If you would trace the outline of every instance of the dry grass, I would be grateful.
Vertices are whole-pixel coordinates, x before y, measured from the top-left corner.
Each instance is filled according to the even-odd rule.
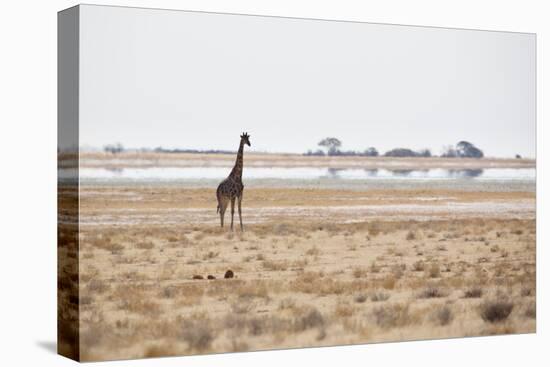
[[[459,198],[459,202],[477,202],[481,200],[529,200],[526,193],[475,193],[375,190],[371,192],[341,192],[295,189],[287,191],[251,189],[246,196],[244,234],[219,229],[211,205],[212,190],[160,188],[153,196],[140,187],[106,189],[82,200],[82,211],[88,219],[105,209],[100,202],[107,202],[122,215],[173,210],[180,215],[185,204],[200,209],[207,202],[212,224],[197,224],[184,214],[156,224],[109,226],[83,226],[80,236],[80,297],[66,297],[66,301],[81,306],[83,359],[114,359],[152,356],[237,351],[437,337],[450,337],[534,331],[536,319],[535,288],[535,222],[530,219],[479,218],[449,219],[445,217],[425,220],[401,219],[400,214],[360,222],[344,221],[350,217],[290,219],[283,216],[257,222],[250,220],[254,207],[272,203],[287,207],[369,204],[390,205],[435,195]],[[68,275],[60,280],[60,292],[67,293],[74,287]],[[491,305],[502,301],[497,289],[508,295],[507,302],[513,305],[506,316],[507,307]],[[144,197],[144,202],[128,201],[127,197],[136,192]],[[223,275],[230,268],[235,278],[224,280]],[[203,279],[192,280],[194,275],[201,275]],[[216,279],[208,280],[206,275],[214,275]]]
[[[437,308],[432,315],[432,318],[438,326],[445,326],[449,324],[453,321],[454,317],[452,311],[450,307],[446,305]]]
[[[179,337],[186,342],[190,351],[203,352],[210,350],[211,345],[215,338],[212,329],[208,320],[201,319],[203,320],[185,320],[182,325]]]
[[[382,328],[386,329],[400,327],[404,327],[419,321],[419,318],[409,312],[409,304],[393,304],[393,305],[377,307],[372,312],[376,325]]]
[[[431,286],[424,289],[418,294],[418,298],[424,299],[435,298],[439,298],[446,297],[447,293],[439,288],[434,286]]]

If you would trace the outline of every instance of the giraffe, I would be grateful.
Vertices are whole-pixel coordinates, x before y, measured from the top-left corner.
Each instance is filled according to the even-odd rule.
[[[228,177],[219,184],[216,192],[218,204],[217,211],[220,215],[221,227],[224,227],[224,215],[229,202],[231,202],[231,230],[233,230],[233,224],[235,200],[237,200],[238,206],[238,211],[241,231],[243,231],[243,227],[241,211],[241,202],[242,202],[244,186],[242,182],[243,160],[244,144],[251,146],[248,133],[244,132],[240,137],[241,138],[236,160],[234,167]]]

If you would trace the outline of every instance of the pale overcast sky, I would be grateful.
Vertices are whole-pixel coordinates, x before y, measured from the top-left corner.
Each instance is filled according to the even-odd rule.
[[[93,6],[81,7],[80,62],[80,145],[99,147],[119,141],[126,147],[157,147],[237,150],[240,132],[249,131],[253,150],[280,152],[302,152],[315,148],[318,141],[327,136],[340,137],[346,150],[362,150],[373,145],[383,152],[395,147],[428,148],[438,155],[442,146],[465,140],[471,141],[491,156],[535,155],[535,35],[529,34],[444,29],[341,22]]]

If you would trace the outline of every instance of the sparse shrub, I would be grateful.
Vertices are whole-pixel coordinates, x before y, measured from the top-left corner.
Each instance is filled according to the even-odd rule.
[[[475,286],[464,291],[464,298],[479,298],[483,295],[483,291],[481,287]]]
[[[530,302],[525,308],[524,312],[524,316],[528,318],[536,319],[536,303],[534,302]]]
[[[242,299],[231,304],[231,309],[233,313],[238,314],[247,314],[251,312],[254,308],[254,306],[253,302],[247,301],[245,298],[244,302]]]
[[[161,294],[162,294],[162,297],[167,298],[173,298],[178,294],[178,290],[176,287],[172,286],[166,286],[168,287],[164,287]]]
[[[366,302],[367,298],[368,297],[364,294],[359,294],[354,297],[354,301],[357,303],[362,303]]]
[[[424,271],[425,269],[425,265],[423,261],[416,261],[412,266],[413,271],[420,272]]]
[[[436,309],[433,315],[433,319],[438,325],[443,326],[447,325],[452,321],[454,317],[452,312],[449,306],[445,305]]]
[[[348,304],[339,303],[336,307],[334,311],[334,315],[339,318],[346,318],[350,317],[354,314],[355,310],[356,309],[352,306]]]
[[[409,231],[406,236],[406,240],[412,241],[410,240],[415,240],[416,238],[417,237],[415,232],[411,231]]]
[[[367,270],[363,268],[358,267],[353,270],[353,276],[356,278],[362,278],[367,276],[368,272]]]
[[[306,255],[311,256],[318,256],[320,254],[320,250],[315,246],[314,246],[306,251]]]
[[[482,304],[480,308],[480,314],[483,320],[487,322],[494,323],[501,322],[507,319],[511,312],[514,306],[513,303],[506,300],[495,300],[491,301],[487,301]]]
[[[374,237],[378,236],[381,232],[380,226],[378,222],[373,222],[368,224],[368,232],[369,236],[373,236]]]
[[[210,326],[207,320],[185,320],[182,325],[182,329],[179,336],[187,343],[190,350],[194,350],[196,351],[203,352],[209,349],[214,339],[214,336]]]
[[[375,273],[379,273],[381,269],[380,268],[376,263],[374,260],[371,264],[370,268],[370,272]]]
[[[392,266],[391,271],[393,275],[396,279],[401,279],[404,273],[404,270],[406,270],[406,265],[404,264],[397,264]]]
[[[263,268],[269,271],[284,271],[288,268],[288,263],[285,261],[278,261],[264,260],[262,263]]]
[[[426,299],[433,298],[438,298],[445,297],[447,294],[440,289],[441,288],[431,286],[433,287],[428,287],[419,293],[418,298]]]
[[[325,320],[322,314],[316,309],[312,308],[304,314],[298,317],[294,320],[295,330],[302,331],[313,328],[325,326]]]
[[[216,258],[219,254],[219,252],[209,251],[204,255],[203,256],[203,260],[208,260]]]
[[[520,292],[521,296],[524,297],[529,297],[534,295],[535,293],[535,289],[530,287],[523,287]]]
[[[395,304],[390,306],[383,306],[375,308],[372,313],[376,324],[380,327],[385,328],[402,327],[412,323],[417,320],[409,314],[409,306],[401,304]]]
[[[296,306],[296,302],[294,299],[290,298],[283,298],[279,303],[279,305],[278,309],[280,310],[291,309],[295,307]]]
[[[84,295],[81,295],[79,300],[79,304],[82,306],[84,306],[92,304],[94,300],[93,301],[93,297]]]
[[[427,271],[427,276],[431,278],[437,278],[441,276],[440,271],[440,267],[438,264],[434,263],[432,264],[431,264]]]
[[[135,246],[139,249],[144,249],[149,250],[153,248],[154,246],[153,242],[149,241],[139,241],[141,242],[137,242]]]
[[[104,281],[99,279],[92,279],[87,285],[86,287],[89,292],[94,293],[101,294],[105,292],[110,289],[110,285]]]
[[[379,302],[388,300],[390,298],[390,294],[382,291],[375,291],[371,293],[370,294],[370,300],[374,302]]]

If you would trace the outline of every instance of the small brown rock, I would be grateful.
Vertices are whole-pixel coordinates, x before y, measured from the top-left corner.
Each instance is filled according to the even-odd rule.
[[[208,275],[207,278],[208,279],[213,280],[211,279],[216,279],[216,277],[212,275]]]
[[[201,275],[194,275],[193,278],[195,280],[200,280],[205,278]]]
[[[232,270],[227,270],[225,273],[224,278],[226,279],[233,278],[234,276],[234,274]]]

